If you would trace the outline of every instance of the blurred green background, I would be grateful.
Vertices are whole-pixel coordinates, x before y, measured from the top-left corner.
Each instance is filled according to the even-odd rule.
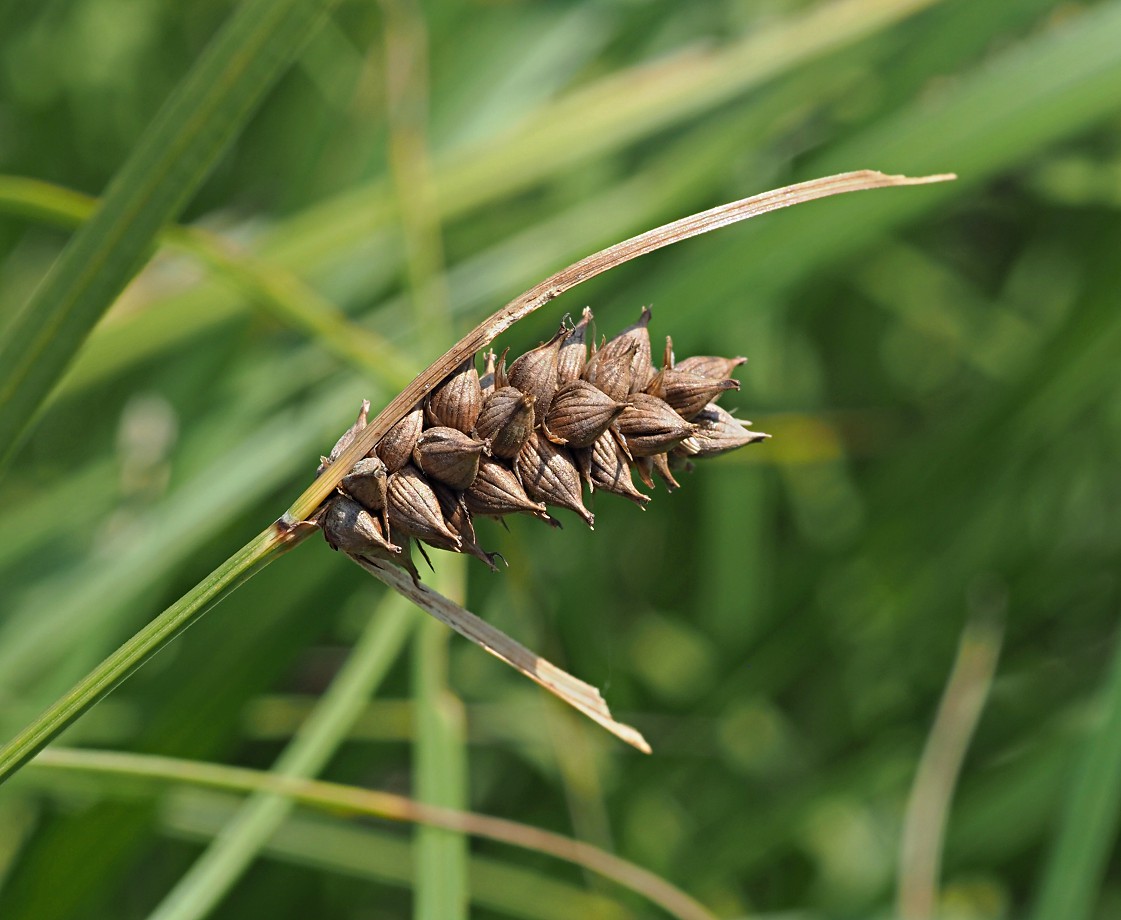
[[[249,119],[182,217],[195,233],[170,236],[91,335],[0,484],[0,733],[6,740],[101,659],[285,510],[366,396],[375,408],[484,315],[568,262],[667,220],[773,187],[845,169],[960,173],[951,185],[861,193],[772,215],[652,254],[578,288],[500,339],[518,354],[589,303],[608,335],[652,305],[654,338],[672,334],[678,354],[747,354],[742,392],[724,401],[775,439],[702,467],[646,509],[597,494],[594,533],[568,515],[560,532],[526,518],[479,531],[510,563],[501,575],[437,552],[429,580],[526,644],[602,689],[614,712],[646,733],[655,755],[636,754],[472,645],[388,598],[380,585],[315,538],[255,577],[72,729],[65,743],[301,772],[508,818],[589,841],[656,872],[726,918],[1109,918],[1121,915],[1121,868],[1112,857],[1121,793],[1121,681],[1114,660],[1121,552],[1121,2],[850,0],[347,2],[337,7]],[[208,844],[238,813],[238,798],[134,777],[30,768],[0,790],[0,914],[4,919],[190,917],[663,917],[647,900],[562,862],[487,841],[301,809],[258,814],[197,863]],[[0,7],[0,320],[9,323],[64,247],[83,205],[27,178],[98,197],[234,5],[153,0],[15,0]]]

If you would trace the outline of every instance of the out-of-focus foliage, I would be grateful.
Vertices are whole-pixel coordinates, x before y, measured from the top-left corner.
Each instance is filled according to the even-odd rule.
[[[939,917],[1114,917],[1121,908],[1121,875],[1116,864],[1118,680],[1110,678],[1121,573],[1121,4],[958,0],[459,2],[343,3],[241,132],[184,217],[226,241],[231,258],[296,277],[362,328],[384,336],[417,371],[479,318],[564,263],[669,219],[778,185],[850,168],[962,174],[953,185],[865,193],[773,215],[659,252],[584,285],[504,337],[518,354],[588,302],[609,333],[652,304],[654,336],[672,334],[678,353],[748,354],[733,405],[775,439],[701,468],[646,509],[597,494],[594,533],[569,515],[561,532],[527,519],[479,532],[510,564],[499,576],[467,563],[466,605],[591,683],[653,743],[652,758],[625,749],[471,645],[418,629],[321,775],[460,805],[593,841],[661,874],[724,916],[889,917],[914,865],[899,856],[923,747],[968,742],[960,777],[934,756],[933,776],[952,789],[944,841],[920,826],[942,849]],[[364,396],[378,407],[392,395],[311,327],[178,250],[160,250],[96,329],[0,484],[0,734],[9,737],[110,651],[278,515],[303,487]],[[80,723],[67,742],[270,768],[340,667],[377,606],[383,589],[316,539],[257,576]],[[100,195],[163,102],[233,10],[229,3],[72,0],[0,7],[0,171]],[[467,889],[473,917],[656,916],[655,909],[562,864],[494,845],[428,837],[295,811],[210,914],[216,918],[457,916]],[[170,788],[31,770],[0,790],[0,917],[41,920],[148,917],[233,813],[232,803]],[[0,330],[11,320],[66,243],[68,230],[0,184]],[[966,624],[1003,634],[1000,656],[975,736],[952,711],[930,732]],[[461,573],[436,552],[442,583]]]

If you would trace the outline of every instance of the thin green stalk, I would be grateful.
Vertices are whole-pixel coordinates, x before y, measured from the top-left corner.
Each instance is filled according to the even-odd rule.
[[[0,343],[0,467],[4,466],[20,445],[30,423],[97,321],[148,257],[160,228],[179,214],[227,146],[336,0],[247,0],[234,13],[158,113],[112,181],[95,215],[77,232]]]
[[[388,592],[371,618],[348,659],[305,722],[301,726],[270,771],[273,775],[303,778],[317,776],[347,736],[353,724],[403,648],[415,620],[407,601]],[[264,791],[253,794],[219,831],[209,847],[151,913],[148,920],[199,920],[209,914],[222,900],[288,816],[294,804],[287,796]]]
[[[195,227],[168,225],[158,235],[160,242],[200,261],[275,320],[303,332],[339,358],[365,372],[391,392],[401,388],[413,377],[412,365],[401,357],[397,349],[376,333],[350,320],[340,309],[282,265],[262,259],[243,250],[235,251],[227,240]],[[99,204],[98,199],[49,183],[24,177],[0,176],[0,210],[69,227],[78,227],[91,218]]]
[[[174,604],[126,642],[0,750],[0,785],[23,766],[69,725],[119,685],[168,643],[195,622],[218,601],[303,538],[308,531],[300,529],[283,532],[271,526],[247,544]]]
[[[1062,917],[1066,920],[1085,920],[1093,916],[1110,855],[1113,850],[1121,821],[1121,646],[1120,642],[1114,653],[1111,672],[1101,693],[1099,718],[1087,736],[1075,767],[1056,842],[1044,873],[1041,891],[1032,916],[1037,920]]]

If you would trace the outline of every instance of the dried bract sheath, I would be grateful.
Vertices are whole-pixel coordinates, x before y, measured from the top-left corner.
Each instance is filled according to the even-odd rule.
[[[517,358],[511,365],[507,374],[508,384],[533,397],[535,410],[538,420],[542,419],[549,409],[557,388],[558,366],[558,354],[567,330],[562,326],[554,336],[547,342]]]
[[[557,384],[559,388],[581,378],[587,359],[586,341],[589,327],[592,320],[592,311],[586,306],[581,319],[563,339],[558,356]]]
[[[346,493],[371,512],[384,512],[386,505],[387,483],[387,471],[384,463],[377,457],[361,459],[342,481],[341,486]]]
[[[471,486],[464,492],[464,499],[467,509],[474,514],[496,517],[514,513],[526,513],[550,522],[555,523],[548,515],[544,504],[531,499],[513,471],[496,460],[484,458],[480,464],[479,472]]]
[[[460,490],[466,489],[474,480],[485,445],[459,430],[451,427],[439,426],[425,429],[420,436],[414,450],[414,461],[419,469],[427,476]]]
[[[598,489],[625,497],[643,506],[650,501],[650,497],[638,491],[634,486],[627,458],[613,434],[609,431],[600,436],[591,447],[575,452],[583,476],[593,490]]]
[[[658,373],[648,388],[648,392],[664,400],[686,420],[691,420],[704,409],[708,403],[717,399],[724,391],[740,389],[739,381],[731,379],[717,379],[672,368],[666,368]]]
[[[645,393],[636,393],[631,396],[632,405],[627,407],[615,423],[616,429],[624,439],[626,447],[633,457],[649,456],[667,451],[675,447],[693,432],[694,426],[686,421],[664,401]]]
[[[551,443],[535,431],[516,458],[516,472],[529,497],[542,502],[571,510],[580,515],[590,528],[594,526],[594,515],[583,505],[581,479],[573,458],[568,451]]]
[[[326,540],[334,549],[357,555],[391,559],[398,563],[402,555],[402,547],[393,544],[387,537],[380,523],[362,506],[347,496],[337,494],[330,500],[322,517],[321,524]]]
[[[543,424],[546,437],[558,444],[567,444],[572,447],[586,447],[591,445],[627,407],[627,403],[618,402],[588,382],[581,380],[575,380],[559,388]]]
[[[393,426],[375,448],[376,455],[385,463],[387,470],[391,473],[398,471],[408,463],[423,427],[424,417],[422,407],[418,405]]]
[[[473,431],[483,403],[483,393],[473,357],[468,359],[429,395],[425,407],[425,416],[429,425],[450,427],[466,434]]]
[[[415,467],[408,465],[389,477],[388,486],[387,505],[390,522],[393,526],[421,539],[435,541],[445,540],[458,550],[460,543],[459,537],[447,527],[437,498],[430,485]]]
[[[512,386],[502,386],[489,395],[485,401],[476,425],[477,437],[488,440],[491,452],[497,457],[511,459],[515,457],[533,430],[535,417],[533,397]]]
[[[708,457],[715,456],[770,437],[768,434],[752,431],[744,426],[750,424],[735,419],[729,412],[714,404],[709,404],[694,420],[695,430],[691,436],[683,441],[675,452],[677,456]]]
[[[730,378],[733,371],[748,360],[744,357],[725,358],[714,356],[693,356],[683,360],[673,367],[677,370],[719,380]]]
[[[321,474],[328,466],[335,462],[342,453],[353,441],[357,434],[366,427],[370,404],[369,400],[363,400],[356,422],[340,437],[330,452],[328,457],[321,458],[321,463],[317,471],[317,475]]]
[[[484,398],[494,391],[495,387],[496,356],[493,349],[489,349],[483,355],[484,367],[484,371],[483,375],[480,379],[480,387]]]
[[[636,323],[628,327],[606,343],[599,352],[601,367],[629,356],[631,364],[631,391],[645,389],[654,375],[651,354],[651,344],[648,327],[652,315],[648,308],[643,308],[640,318]]]

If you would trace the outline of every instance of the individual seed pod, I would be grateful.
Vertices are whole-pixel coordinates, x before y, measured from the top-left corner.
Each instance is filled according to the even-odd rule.
[[[419,404],[396,423],[375,447],[374,452],[384,463],[389,473],[394,473],[406,465],[409,461],[423,427],[424,416],[422,406]]]
[[[694,420],[695,431],[674,451],[679,456],[711,457],[719,455],[755,442],[770,438],[768,434],[749,430],[746,426],[751,424],[736,419],[727,411],[715,404],[709,404]]]
[[[586,344],[589,327],[593,318],[591,309],[585,306],[581,319],[567,334],[562,341],[558,357],[557,384],[559,388],[580,378],[586,364],[587,356]]]
[[[489,395],[486,399],[476,424],[476,432],[479,437],[488,441],[491,452],[497,457],[509,459],[515,457],[533,430],[535,418],[533,397],[511,386],[502,386]]]
[[[585,380],[574,380],[559,388],[543,424],[543,430],[547,438],[557,444],[567,444],[574,448],[590,446],[627,407],[627,403],[618,402]]]
[[[325,539],[332,548],[349,554],[391,559],[398,563],[403,555],[403,548],[391,542],[379,521],[356,501],[347,495],[336,494],[328,503],[320,521]]]
[[[433,482],[432,487],[436,495],[448,529],[459,537],[461,545],[459,552],[474,556],[482,561],[493,571],[498,571],[494,560],[501,557],[496,553],[488,553],[479,546],[470,513],[467,508],[462,494],[441,483]],[[450,543],[440,543],[433,541],[432,546],[453,551]]]
[[[495,385],[496,356],[493,349],[489,349],[483,354],[484,368],[484,372],[480,380],[480,387],[484,398],[494,391]]]
[[[473,356],[464,361],[445,381],[436,387],[426,400],[425,416],[429,425],[449,427],[469,435],[474,427],[483,403],[483,395]]]
[[[654,375],[651,354],[651,344],[648,327],[651,317],[651,311],[644,307],[637,322],[627,327],[606,343],[600,351],[600,362],[606,364],[623,359],[629,355],[631,362],[632,390],[644,390]]]
[[[627,450],[634,458],[665,452],[675,447],[693,432],[694,426],[685,420],[664,401],[645,393],[636,393],[631,396],[632,405],[626,408],[615,423],[615,429],[624,439]]]
[[[389,476],[387,494],[387,508],[391,525],[421,539],[436,541],[445,540],[457,548],[460,542],[458,536],[449,529],[444,520],[438,500],[432,488],[419,471],[410,464]]]
[[[617,349],[614,357],[607,355],[604,349],[595,350],[587,362],[583,375],[585,380],[616,401],[626,401],[632,390],[635,377],[633,359],[638,347],[636,343],[632,342],[626,346],[627,350],[620,353]]]
[[[662,399],[667,403],[685,420],[692,420],[709,402],[714,401],[725,391],[741,389],[739,382],[733,379],[716,379],[693,373],[672,368],[663,368],[654,378],[647,390],[650,394]]]
[[[551,404],[557,388],[558,366],[558,356],[562,341],[568,332],[563,324],[556,334],[548,341],[520,356],[511,365],[507,374],[508,384],[533,397],[538,420],[543,419]]]
[[[551,443],[537,432],[533,432],[516,458],[516,472],[528,496],[532,499],[572,510],[580,516],[590,527],[594,527],[594,516],[583,504],[580,474],[570,453],[566,450]]]
[[[642,506],[650,502],[650,497],[638,491],[634,486],[626,456],[612,433],[608,431],[601,435],[591,447],[576,451],[575,455],[583,476],[593,490],[598,489],[625,497]]]
[[[719,380],[731,377],[733,370],[747,361],[745,357],[724,358],[716,356],[692,356],[684,359],[675,366],[676,370]]]
[[[464,492],[464,502],[470,513],[496,517],[516,513],[526,513],[547,521],[555,526],[560,526],[548,515],[544,504],[531,499],[512,470],[494,459],[485,458],[481,461],[479,472],[471,486]]]
[[[387,489],[387,471],[384,463],[377,457],[361,459],[341,482],[342,489],[351,497],[369,511],[381,515],[383,524],[389,525],[385,514]]]
[[[338,440],[330,452],[328,457],[321,457],[321,462],[317,472],[317,476],[338,459],[344,450],[352,443],[354,439],[366,426],[370,404],[369,400],[363,400],[356,421]]]
[[[480,458],[485,449],[485,444],[453,427],[437,426],[423,430],[418,440],[413,455],[415,464],[426,476],[460,490],[467,488],[474,479],[477,472]]]

